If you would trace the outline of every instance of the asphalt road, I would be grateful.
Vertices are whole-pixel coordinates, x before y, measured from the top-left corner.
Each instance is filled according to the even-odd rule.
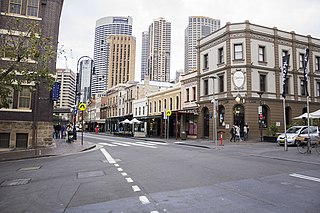
[[[211,149],[164,142],[139,141],[127,138],[123,138],[85,134],[85,140],[99,144],[97,149],[78,154],[55,157],[3,162],[0,163],[0,212],[118,212],[144,212],[148,213],[167,212],[178,213],[211,212],[319,212],[320,206],[320,165],[316,163],[308,163],[308,158],[304,161],[293,161],[277,157],[263,156],[262,152],[274,149],[271,144],[242,145]]]

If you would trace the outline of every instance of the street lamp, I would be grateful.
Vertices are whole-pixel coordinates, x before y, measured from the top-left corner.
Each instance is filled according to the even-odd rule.
[[[261,118],[263,113],[262,106],[262,96],[264,93],[264,91],[258,91],[257,93],[259,96],[259,102],[260,100],[259,108],[258,113],[259,111],[259,116],[261,116]],[[262,119],[259,117],[259,122],[260,120],[259,124],[260,132],[260,142],[264,141],[263,140],[262,131]]]
[[[217,115],[216,115],[218,103],[218,99],[215,98],[215,85],[214,81],[215,79],[219,79],[219,75],[218,77],[215,73],[214,75],[209,77],[210,78],[212,78],[213,88],[213,94],[212,92],[213,98],[211,102],[213,103],[213,113],[212,111],[213,119],[213,141],[214,141],[216,146],[218,145],[217,138],[217,128],[216,121]]]

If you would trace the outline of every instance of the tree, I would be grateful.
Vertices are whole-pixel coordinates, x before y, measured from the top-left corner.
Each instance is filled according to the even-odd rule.
[[[16,18],[7,23],[5,34],[0,34],[0,108],[9,108],[10,103],[12,103],[12,89],[20,91],[22,85],[29,85],[31,90],[35,90],[40,83],[45,82],[49,90],[51,89],[54,79],[50,70],[50,65],[56,56],[55,48],[52,44],[52,38],[42,36],[41,29],[36,21],[26,22],[20,18]]]

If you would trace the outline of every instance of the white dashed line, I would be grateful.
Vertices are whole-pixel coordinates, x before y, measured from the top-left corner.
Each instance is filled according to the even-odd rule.
[[[115,167],[119,167],[119,164],[114,164]]]
[[[139,192],[140,190],[140,188],[139,187],[135,185],[136,186],[132,186],[134,192]]]
[[[146,196],[140,196],[139,199],[142,204],[149,204],[150,202]]]
[[[127,176],[127,173],[122,173],[121,172],[122,176]]]
[[[302,175],[294,173],[292,174],[288,174],[293,177],[309,180],[312,181],[320,182],[320,178],[313,177],[309,176]]]
[[[120,172],[122,172],[124,170],[121,168],[116,169]]]
[[[152,211],[149,213],[160,213],[157,211]]]
[[[132,183],[134,181],[130,178],[126,178],[126,179],[128,183]]]
[[[115,161],[107,151],[103,148],[101,149],[100,149],[106,158],[109,163],[112,164],[117,163]]]
[[[130,145],[125,144],[116,142],[113,142],[113,144],[121,146],[129,147]]]

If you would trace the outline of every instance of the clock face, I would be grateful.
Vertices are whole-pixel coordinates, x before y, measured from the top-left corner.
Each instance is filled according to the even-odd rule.
[[[244,77],[244,73],[241,71],[236,71],[233,76],[233,81],[235,86],[239,88],[243,86],[245,78]]]

